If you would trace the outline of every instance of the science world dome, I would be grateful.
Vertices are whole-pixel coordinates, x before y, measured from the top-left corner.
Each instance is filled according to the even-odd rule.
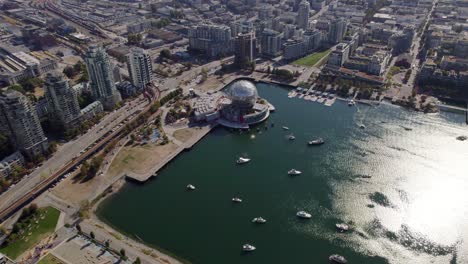
[[[258,95],[257,89],[254,83],[246,80],[240,80],[235,82],[227,88],[226,93],[229,98],[232,102],[232,104],[236,105],[243,108],[245,107],[248,108],[253,107],[257,99]]]

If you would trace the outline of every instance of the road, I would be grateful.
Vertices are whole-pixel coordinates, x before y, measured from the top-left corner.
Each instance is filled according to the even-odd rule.
[[[47,177],[60,169],[65,164],[80,154],[81,151],[91,145],[97,140],[121,122],[131,114],[144,108],[141,104],[137,104],[137,107],[130,108],[125,106],[107,115],[96,125],[85,134],[59,147],[56,153],[39,167],[21,181],[7,191],[0,195],[0,211],[4,209],[22,196]],[[138,98],[132,102],[133,105],[142,98]]]
[[[107,115],[95,126],[86,133],[75,140],[68,142],[60,147],[54,155],[33,171],[33,172],[7,191],[0,195],[0,212],[21,198],[48,177],[58,171],[66,164],[81,154],[82,151],[96,142],[100,138],[115,127],[130,115],[145,108],[146,104],[141,103],[147,101],[141,96],[131,102],[131,107],[127,104],[123,107]],[[174,78],[169,78],[161,82],[163,87],[162,92],[162,97],[169,91],[178,87],[183,80],[187,78],[193,78],[199,74],[202,68],[209,70],[220,66],[222,61],[214,61],[207,64],[193,68]]]

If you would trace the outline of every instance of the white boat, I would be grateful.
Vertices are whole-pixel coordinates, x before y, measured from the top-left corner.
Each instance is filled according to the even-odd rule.
[[[257,223],[262,224],[267,222],[266,219],[265,219],[261,217],[257,217],[252,220],[253,223]]]
[[[363,124],[361,124],[359,125],[360,129],[364,129],[367,127]]]
[[[300,175],[302,172],[298,170],[294,169],[292,169],[288,171],[288,175]]]
[[[355,105],[355,101],[352,99],[348,102],[348,106],[354,106]]]
[[[306,219],[310,219],[312,217],[311,214],[304,211],[298,211],[296,215],[297,215],[297,217]]]
[[[251,159],[242,157],[239,157],[236,162],[238,164],[244,164],[250,162]]]
[[[244,244],[242,247],[242,250],[246,252],[250,252],[256,250],[256,249],[257,248],[252,245],[248,244]]]
[[[189,190],[194,190],[197,188],[194,186],[195,185],[189,184],[185,187]]]
[[[338,223],[337,222],[336,227],[340,232],[345,232],[349,230],[349,226],[347,224],[343,223]]]
[[[285,126],[281,127],[285,130],[289,130],[289,128]]]
[[[309,145],[313,146],[320,145],[324,144],[326,142],[321,138],[317,138],[317,139],[309,141],[308,144]]]
[[[238,197],[234,197],[233,199],[232,197],[232,202],[237,203],[241,203],[242,201],[242,199]]]
[[[329,255],[329,260],[333,262],[343,264],[347,263],[347,261],[344,257],[337,254],[335,254],[330,256]]]
[[[289,135],[288,138],[288,140],[295,140],[295,139],[294,135]]]

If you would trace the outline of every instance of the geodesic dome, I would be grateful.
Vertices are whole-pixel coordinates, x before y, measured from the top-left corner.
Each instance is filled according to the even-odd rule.
[[[226,93],[230,100],[231,99],[233,105],[236,105],[240,107],[253,107],[256,101],[258,94],[255,84],[249,81],[245,80],[237,81],[228,87]]]

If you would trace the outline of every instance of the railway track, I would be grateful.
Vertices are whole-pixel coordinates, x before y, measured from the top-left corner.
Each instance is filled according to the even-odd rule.
[[[62,177],[69,171],[80,164],[85,160],[101,149],[109,142],[115,138],[120,135],[125,126],[124,125],[109,134],[99,141],[93,146],[78,157],[73,159],[67,163],[61,168],[46,179],[45,179],[20,198],[4,209],[0,213],[0,223],[4,222],[7,219],[20,210],[26,205],[48,189],[51,185],[58,181]],[[132,120],[137,118],[141,115],[147,112],[150,108],[151,104],[146,107],[139,113],[132,118]]]

